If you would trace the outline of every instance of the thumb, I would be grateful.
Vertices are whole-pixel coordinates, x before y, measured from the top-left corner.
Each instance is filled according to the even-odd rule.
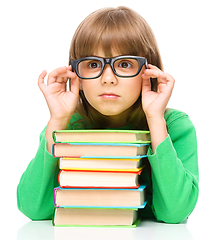
[[[75,78],[70,78],[70,91],[74,93],[74,94],[78,96],[79,95],[79,91],[80,81],[78,77],[78,76],[73,77]]]
[[[46,86],[45,82],[44,84],[44,79],[47,74],[47,71],[45,70],[43,70],[41,74],[39,76],[38,81],[38,85],[41,91],[44,93]]]
[[[143,78],[142,85],[142,92],[143,94],[148,92],[151,91],[151,82],[149,77],[146,77],[143,73],[142,78]]]

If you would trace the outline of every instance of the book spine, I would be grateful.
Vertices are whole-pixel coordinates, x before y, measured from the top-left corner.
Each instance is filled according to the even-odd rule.
[[[52,137],[55,144],[56,142],[56,131],[53,131],[52,133]]]
[[[56,205],[58,204],[55,204],[58,202],[56,201],[57,199],[56,200],[58,188],[54,188],[54,207],[61,207]]]
[[[92,169],[94,170],[89,169],[83,170],[77,169],[65,170],[63,169],[59,172],[65,172],[63,171],[72,172],[100,172],[115,173],[122,173],[120,174],[128,173],[140,175],[142,173],[143,169],[143,168],[137,171],[128,171],[124,169],[119,170],[118,168],[116,171],[110,171],[106,169],[103,170],[103,171],[96,169]]]

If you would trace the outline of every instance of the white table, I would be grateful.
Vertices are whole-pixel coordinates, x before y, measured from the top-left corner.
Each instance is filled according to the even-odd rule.
[[[187,227],[187,223],[177,224],[167,224],[150,221],[143,221],[139,224],[137,228],[131,229],[133,228],[81,228],[59,227],[53,227],[51,221],[30,221],[19,229],[17,232],[17,240],[40,240],[52,240],[50,239],[59,240],[65,240],[74,239],[79,240],[83,239],[106,240],[112,240],[116,239],[123,240],[130,240],[134,239],[139,240],[143,239],[154,240],[175,240],[195,240]]]

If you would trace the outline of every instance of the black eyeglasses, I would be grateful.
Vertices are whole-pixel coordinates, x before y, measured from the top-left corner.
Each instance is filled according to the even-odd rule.
[[[137,76],[140,72],[144,64],[147,69],[148,64],[146,58],[137,56],[132,56],[128,55],[126,56],[119,56],[112,58],[89,57],[87,57],[79,59],[72,61],[71,62],[72,69],[75,71],[79,78],[84,79],[95,79],[101,76],[105,67],[106,63],[110,65],[112,70],[116,76],[126,78],[133,77]]]

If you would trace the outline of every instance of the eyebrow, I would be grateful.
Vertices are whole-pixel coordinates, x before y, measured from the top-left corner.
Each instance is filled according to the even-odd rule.
[[[89,57],[93,57],[106,58],[113,58],[121,56],[128,56],[129,55],[130,57],[130,54],[123,54],[117,55],[110,57],[104,57],[97,55],[93,55],[95,54],[87,56]],[[131,56],[132,56],[132,55],[131,54]]]

